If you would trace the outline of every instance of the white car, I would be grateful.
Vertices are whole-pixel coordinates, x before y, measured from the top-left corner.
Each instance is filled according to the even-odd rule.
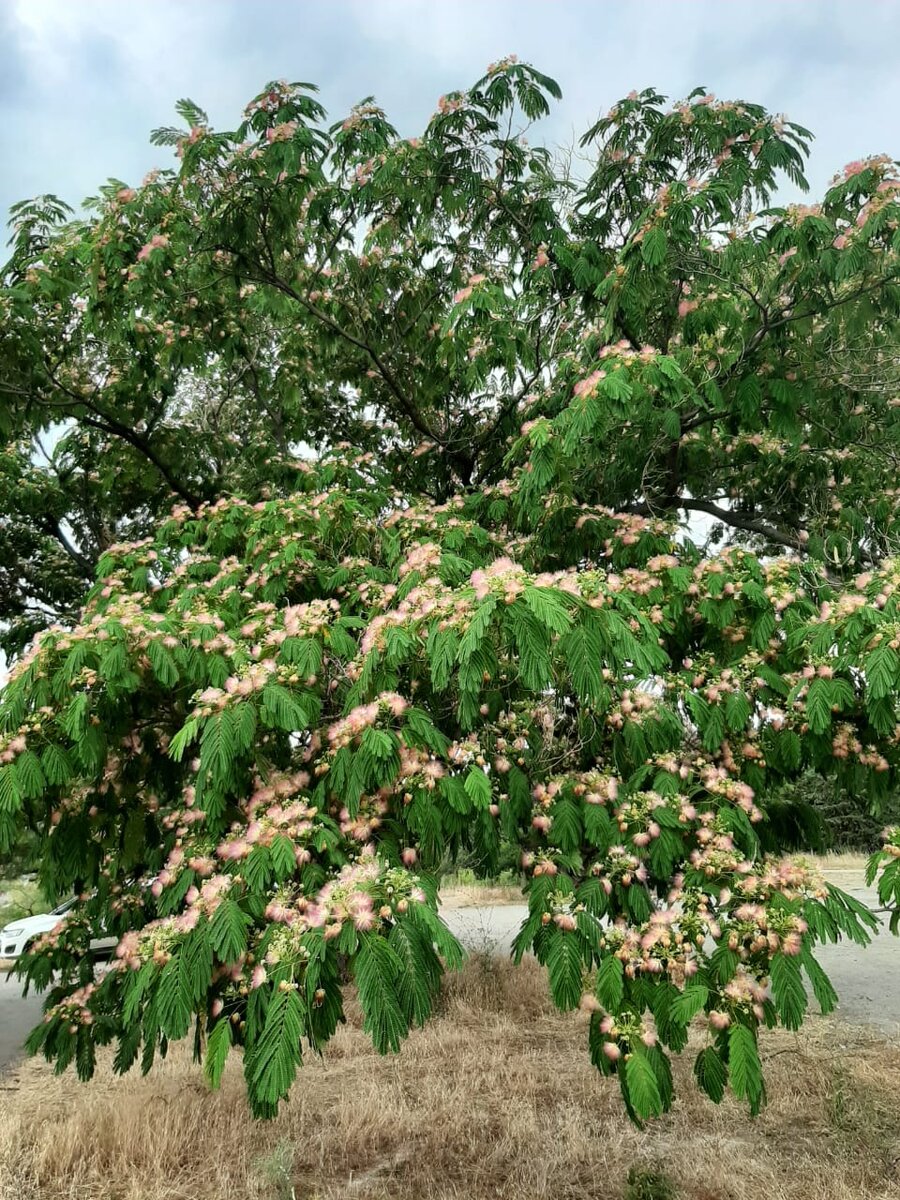
[[[16,919],[0,930],[0,959],[15,959],[24,953],[30,944],[40,936],[55,928],[71,909],[76,901],[71,899],[48,913]],[[116,938],[100,938],[91,940],[91,951],[100,952],[111,950],[116,944]]]

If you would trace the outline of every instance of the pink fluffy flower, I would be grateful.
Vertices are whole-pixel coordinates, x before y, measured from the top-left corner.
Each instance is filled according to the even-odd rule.
[[[168,245],[169,239],[166,235],[156,234],[142,248],[139,252],[137,257],[139,262],[148,258],[154,249],[163,248]]]
[[[580,397],[590,394],[601,380],[605,377],[606,373],[604,370],[597,369],[584,379],[575,384],[573,390],[573,394]]]

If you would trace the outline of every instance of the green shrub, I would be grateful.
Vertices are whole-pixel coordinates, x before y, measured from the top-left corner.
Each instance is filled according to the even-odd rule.
[[[870,852],[879,848],[882,828],[900,820],[900,799],[893,795],[873,813],[865,798],[854,795],[832,778],[808,771],[793,782],[785,785],[766,798],[762,806],[766,817],[760,831],[765,847],[822,853],[828,851],[852,850]]]
[[[662,1168],[654,1164],[642,1167],[632,1166],[629,1170],[624,1200],[676,1200],[677,1194],[673,1183]]]

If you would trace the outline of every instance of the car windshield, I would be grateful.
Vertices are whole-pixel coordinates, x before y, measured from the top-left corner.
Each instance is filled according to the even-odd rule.
[[[74,897],[59,906],[51,910],[50,915],[62,915],[68,912],[73,906],[75,902]]]

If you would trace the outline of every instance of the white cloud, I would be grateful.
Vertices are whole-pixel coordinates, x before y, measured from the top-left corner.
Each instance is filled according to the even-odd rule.
[[[900,73],[896,70],[900,37],[900,5],[869,5],[861,22],[860,7],[817,0],[758,0],[753,7],[721,0],[455,0],[330,0],[57,0],[10,0],[0,8],[0,127],[5,172],[0,188],[2,207],[23,195],[50,190],[77,201],[110,174],[133,181],[166,156],[146,143],[149,129],[170,119],[174,100],[187,94],[206,107],[219,125],[236,120],[244,103],[270,78],[284,76],[319,82],[327,108],[337,117],[361,96],[374,92],[402,131],[413,134],[427,119],[440,93],[473,82],[491,61],[513,51],[558,79],[565,92],[545,135],[568,143],[616,99],[634,87],[655,86],[678,97],[700,82],[720,95],[758,101],[807,125],[818,135],[809,172],[817,192],[848,159],[879,150],[900,155],[895,113],[900,105]],[[27,86],[3,87],[2,76],[24,76]]]

